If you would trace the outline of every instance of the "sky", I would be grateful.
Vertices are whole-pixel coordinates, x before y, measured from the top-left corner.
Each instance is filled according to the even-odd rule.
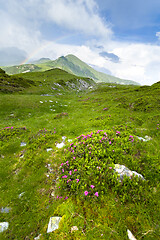
[[[22,63],[26,63],[43,57],[47,57],[54,60],[59,57],[69,54],[73,54],[88,64],[102,71],[107,72],[114,76],[125,79],[133,80],[143,85],[150,85],[160,80],[160,0],[63,0],[0,0],[0,63],[6,61],[16,59]]]

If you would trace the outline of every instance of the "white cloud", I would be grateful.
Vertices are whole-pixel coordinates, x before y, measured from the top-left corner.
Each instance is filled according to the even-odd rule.
[[[112,34],[111,28],[103,20],[98,14],[97,10],[96,12],[97,6],[95,2],[96,1],[90,0],[57,0],[47,0],[45,1],[47,8],[46,12],[48,12],[47,17],[52,21],[60,26],[66,27],[67,29],[75,31],[78,31],[85,34],[99,37],[110,38]]]

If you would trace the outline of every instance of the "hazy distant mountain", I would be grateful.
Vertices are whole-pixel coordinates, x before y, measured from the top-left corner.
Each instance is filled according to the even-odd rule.
[[[36,64],[44,63],[52,60],[49,58],[41,58],[38,60],[36,60],[31,63]]]
[[[23,62],[27,56],[26,52],[14,47],[7,47],[9,48],[0,49],[0,66],[5,66],[21,64],[21,62]]]
[[[108,60],[112,61],[113,62],[118,63],[120,60],[120,58],[116,55],[112,53],[109,53],[104,51],[99,54],[99,55],[107,59]]]
[[[42,71],[49,70],[53,68],[59,68],[64,70],[72,74],[83,77],[87,77],[91,78],[96,82],[104,82],[122,84],[131,85],[141,85],[134,81],[121,79],[102,72],[97,71],[75,56],[70,54],[70,55],[59,57],[58,59],[54,60],[45,61],[41,63],[31,64],[25,64],[25,68],[24,69],[24,65],[19,66],[7,67],[3,68],[7,73],[12,74],[25,72],[29,72]],[[28,70],[27,68],[28,65]]]

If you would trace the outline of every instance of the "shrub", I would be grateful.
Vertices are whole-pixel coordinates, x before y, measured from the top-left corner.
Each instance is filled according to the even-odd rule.
[[[137,153],[138,149],[139,149],[138,145],[140,144],[139,140],[135,137],[129,134],[128,130],[116,131],[116,129],[104,131],[100,130],[89,133],[78,137],[64,151],[64,158],[59,169],[59,184],[57,188],[59,189],[59,193],[65,197],[71,195],[79,195],[80,198],[97,199],[98,197],[102,197],[110,191],[114,191],[115,193],[119,193],[119,197],[125,201],[132,198],[135,199],[141,198],[142,189],[146,184],[147,181],[143,181],[137,177],[134,177],[132,180],[127,177],[124,178],[122,183],[119,179],[116,172],[114,170],[114,164],[122,164],[131,169],[136,171],[140,166],[141,162],[139,161],[139,157]],[[138,194],[138,197],[135,195]]]

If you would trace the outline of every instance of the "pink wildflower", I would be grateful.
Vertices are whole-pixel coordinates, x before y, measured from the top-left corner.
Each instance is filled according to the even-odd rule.
[[[109,167],[109,169],[112,169],[112,167]]]
[[[111,141],[109,141],[109,144],[111,144]]]
[[[64,172],[64,169],[62,169],[62,172]]]
[[[70,176],[72,173],[72,171],[69,171]]]
[[[93,189],[95,186],[93,185],[89,186]]]
[[[79,182],[79,179],[76,179],[77,183]]]
[[[98,195],[99,197],[98,192],[96,192],[95,195],[96,196],[98,197]]]
[[[74,172],[78,171],[76,170],[78,169],[74,169]]]
[[[75,157],[72,158],[75,160]]]
[[[86,197],[88,195],[88,191],[86,191],[84,193]]]

